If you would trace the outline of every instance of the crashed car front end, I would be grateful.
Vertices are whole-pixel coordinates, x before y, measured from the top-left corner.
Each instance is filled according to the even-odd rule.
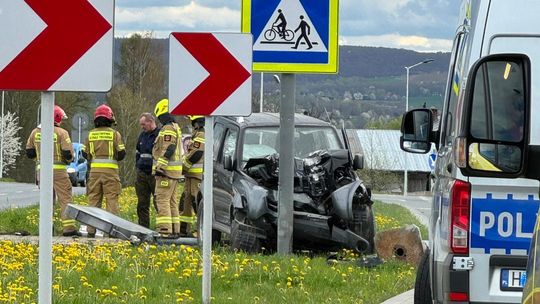
[[[305,159],[295,159],[294,202],[293,246],[297,249],[320,250],[338,250],[342,248],[348,248],[358,252],[369,253],[373,252],[374,220],[371,208],[372,203],[369,192],[351,168],[347,150],[337,151],[317,151]],[[278,155],[271,155],[266,157],[250,159],[244,168],[246,178],[239,178],[234,187],[245,200],[234,203],[235,207],[245,210],[251,224],[241,223],[240,227],[262,239],[268,249],[275,247],[277,234],[278,206],[278,169]]]

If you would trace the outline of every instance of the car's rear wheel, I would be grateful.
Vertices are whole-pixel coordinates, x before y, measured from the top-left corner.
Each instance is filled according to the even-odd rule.
[[[198,227],[197,234],[198,241],[200,245],[201,247],[202,245],[203,222],[204,207],[203,202],[203,201],[204,200],[201,200],[197,208],[197,229]],[[221,232],[215,229],[212,229],[212,244],[215,245],[219,244],[221,241],[221,236],[222,236]]]
[[[241,229],[240,228],[240,223],[247,224],[249,225],[250,223],[245,214],[245,213],[239,210],[234,210],[233,217],[231,223],[231,236],[230,234],[231,247],[234,249],[252,253],[260,252],[262,247],[260,239],[253,234],[251,234]]]
[[[432,295],[430,283],[429,264],[429,248],[427,251],[426,249],[418,266],[416,279],[415,283],[414,294],[414,304],[432,304]]]

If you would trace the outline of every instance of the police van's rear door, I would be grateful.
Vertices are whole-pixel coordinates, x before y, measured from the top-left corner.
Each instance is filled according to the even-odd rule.
[[[474,268],[470,272],[470,301],[494,303],[500,302],[511,303],[520,303],[525,277],[524,273],[526,261],[539,204],[539,182],[535,180],[490,178],[470,178],[471,187],[471,214],[470,255],[474,261]],[[486,28],[482,54],[514,53],[527,55],[531,63],[531,108],[530,144],[540,144],[540,119],[534,117],[539,113],[540,91],[538,87],[540,66],[540,20],[537,15],[540,10],[540,1],[491,1]],[[500,118],[509,121],[513,114],[511,108]],[[524,93],[516,91],[516,95]]]

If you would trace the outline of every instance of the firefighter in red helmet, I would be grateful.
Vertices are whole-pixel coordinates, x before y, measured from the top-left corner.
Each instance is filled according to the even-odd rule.
[[[60,127],[62,120],[67,118],[67,116],[62,108],[56,105],[53,112],[54,118],[54,131],[53,138],[54,142],[53,161],[53,187],[55,195],[60,203],[61,215],[64,236],[73,236],[78,235],[76,227],[76,221],[68,218],[64,214],[67,204],[72,201],[72,186],[67,171],[67,166],[73,159],[73,149],[69,134],[66,130]],[[32,131],[27,141],[26,148],[26,155],[31,159],[36,160],[36,181],[39,186],[39,180],[41,137],[41,129],[39,126]]]
[[[94,119],[95,128],[90,131],[84,145],[83,151],[83,156],[88,159],[90,173],[87,183],[87,194],[89,206],[100,208],[104,198],[107,211],[117,215],[119,211],[118,204],[118,199],[121,192],[121,183],[120,183],[118,162],[124,159],[126,154],[125,147],[119,132],[111,128],[112,124],[115,123],[114,113],[110,107],[106,105],[101,105],[95,110]],[[95,237],[95,227],[88,226],[88,237]]]

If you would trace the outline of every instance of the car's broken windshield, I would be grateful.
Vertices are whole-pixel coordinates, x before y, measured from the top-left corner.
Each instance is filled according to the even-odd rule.
[[[342,145],[334,129],[329,127],[298,127],[295,129],[294,148],[294,156],[302,158],[306,157],[312,152],[318,150],[333,150],[342,149]],[[279,153],[279,127],[253,127],[245,129],[244,136],[242,154],[243,165],[251,158],[262,157],[276,153]]]

